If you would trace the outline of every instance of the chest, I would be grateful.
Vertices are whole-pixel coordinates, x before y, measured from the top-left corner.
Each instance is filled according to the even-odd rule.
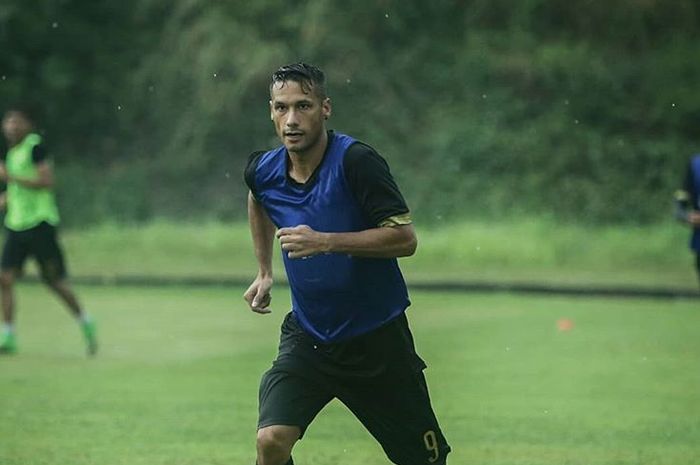
[[[357,203],[353,195],[341,173],[332,169],[323,169],[311,185],[298,185],[292,182],[282,174],[262,190],[263,202],[273,222],[279,227],[288,227],[304,224],[320,231],[350,231],[362,229],[365,225]]]
[[[33,161],[31,151],[23,148],[11,149],[8,153],[6,160],[6,167],[9,175],[23,177],[28,176],[32,176],[36,174],[36,167]]]

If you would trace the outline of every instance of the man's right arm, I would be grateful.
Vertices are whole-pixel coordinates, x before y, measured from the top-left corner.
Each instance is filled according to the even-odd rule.
[[[250,191],[247,200],[249,222],[254,249],[259,268],[256,278],[244,294],[244,298],[248,303],[252,311],[263,314],[270,313],[269,307],[271,300],[270,292],[273,282],[272,257],[275,232],[276,228],[263,207],[255,198]]]
[[[5,211],[7,208],[7,173],[5,161],[5,157],[4,152],[0,159],[0,181],[1,185],[0,190],[0,211]]]

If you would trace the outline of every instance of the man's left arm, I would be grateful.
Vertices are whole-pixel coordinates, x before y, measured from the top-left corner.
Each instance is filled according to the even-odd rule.
[[[356,143],[348,149],[344,162],[344,169],[346,180],[357,202],[370,223],[378,226],[357,232],[331,233],[316,231],[305,225],[279,229],[277,234],[283,250],[287,253],[289,258],[302,258],[323,253],[342,253],[360,257],[393,258],[413,255],[417,247],[417,238],[406,203],[395,182],[385,160],[370,147],[361,143]]]
[[[695,209],[695,200],[697,196],[694,183],[692,165],[689,164],[686,171],[683,184],[683,188],[676,191],[675,196],[676,205],[675,216],[679,221],[686,223],[694,227],[700,227],[700,211]]]

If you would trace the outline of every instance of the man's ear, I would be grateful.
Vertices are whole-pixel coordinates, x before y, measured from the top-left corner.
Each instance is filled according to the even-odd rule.
[[[322,113],[325,120],[329,119],[332,113],[332,107],[330,98],[326,98],[322,103]]]

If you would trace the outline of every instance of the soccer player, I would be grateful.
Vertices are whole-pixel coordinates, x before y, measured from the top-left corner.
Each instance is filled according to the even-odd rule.
[[[690,247],[696,255],[696,266],[699,279],[700,277],[700,154],[691,157],[686,173],[682,189],[676,190],[676,215],[677,219],[691,227],[693,232],[691,238]]]
[[[244,175],[249,188],[248,211],[255,253],[259,266],[258,275],[243,296],[254,313],[269,314],[273,273],[271,260],[275,236],[279,240],[292,297],[292,309],[282,324],[278,356],[260,383],[257,443],[257,465],[292,465],[291,451],[320,410],[335,397],[345,404],[381,445],[389,459],[397,465],[444,465],[450,450],[432,409],[423,372],[426,365],[416,352],[405,312],[410,302],[396,258],[414,254],[417,241],[410,213],[384,159],[371,147],[347,135],[327,130],[325,121],[331,116],[331,103],[326,93],[324,73],[314,66],[302,63],[280,67],[273,75],[270,87],[270,115],[282,145],[273,151],[252,153]]]
[[[80,324],[87,346],[88,355],[96,354],[97,345],[95,324],[81,307],[66,278],[66,268],[62,251],[58,242],[56,228],[59,222],[59,215],[53,192],[54,177],[51,163],[41,137],[34,129],[34,120],[30,110],[20,105],[7,110],[2,120],[2,131],[9,149],[0,162],[0,180],[7,184],[7,190],[0,195],[0,206],[5,210],[6,241],[3,249],[0,270],[0,290],[2,303],[3,325],[0,337],[0,354],[11,354],[18,351],[14,325],[15,303],[13,288],[16,278],[20,276],[26,259],[32,255],[38,262],[42,279],[62,300]]]

